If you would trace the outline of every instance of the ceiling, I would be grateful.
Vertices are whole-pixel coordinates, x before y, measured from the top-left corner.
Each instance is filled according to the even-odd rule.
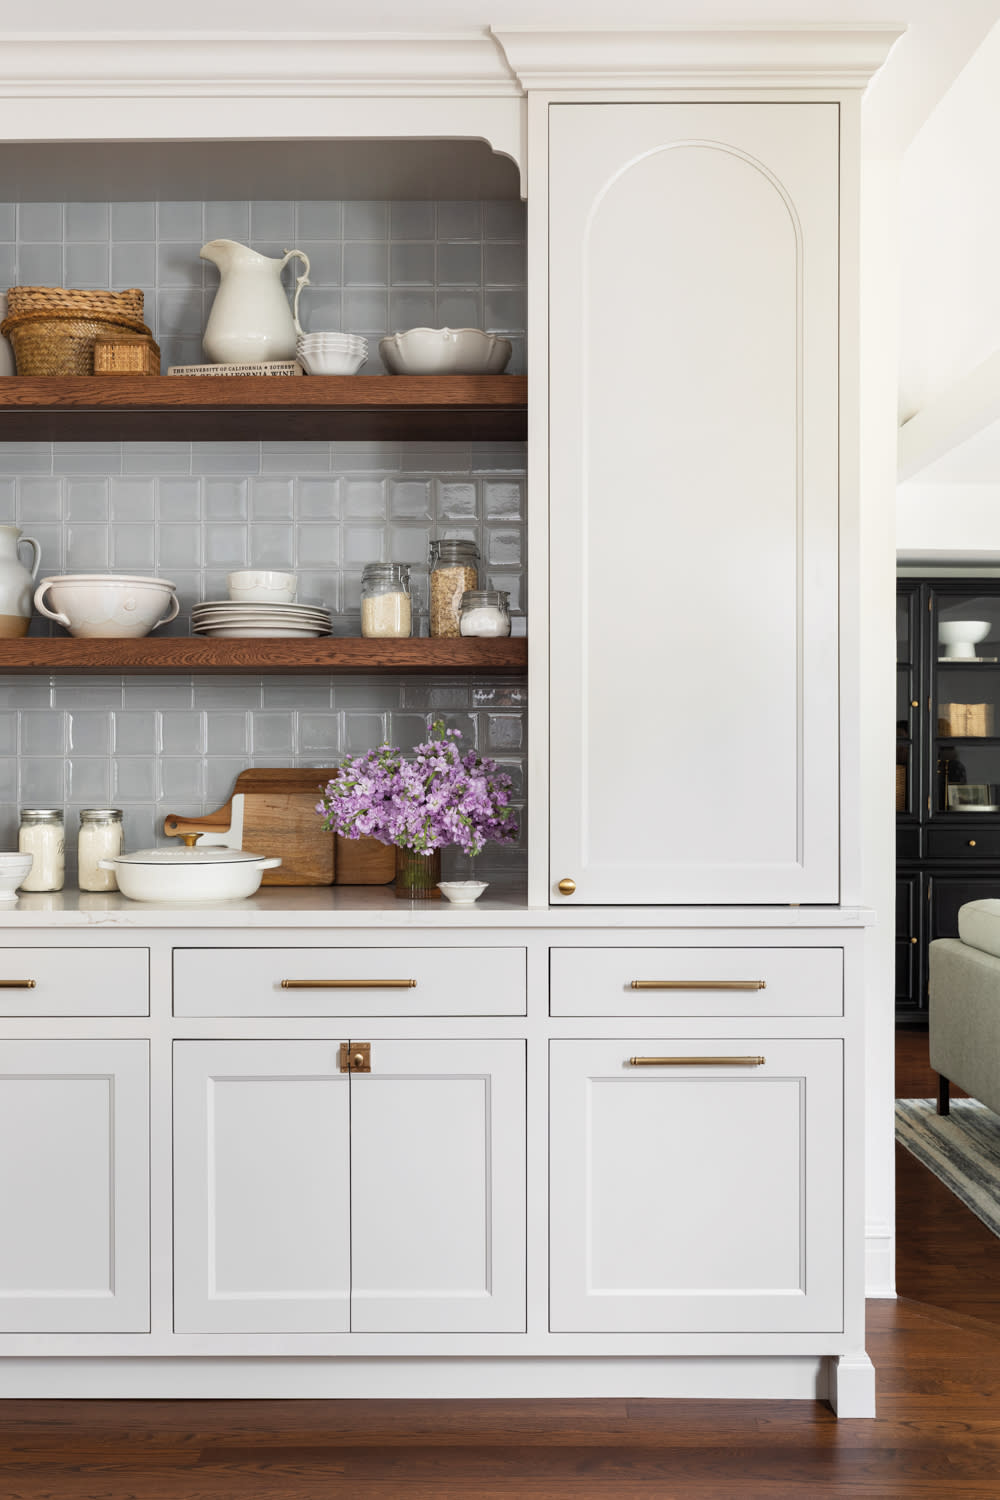
[[[903,151],[939,98],[1000,15],[1000,0],[963,0],[949,5],[942,0],[773,0],[776,12],[762,7],[761,0],[425,0],[418,6],[404,0],[298,0],[282,15],[270,0],[241,0],[237,9],[230,0],[172,0],[169,8],[118,0],[51,0],[30,15],[33,25],[19,30],[7,24],[3,36],[87,35],[104,31],[125,35],[164,35],[163,16],[169,15],[171,35],[281,35],[286,41],[298,36],[383,31],[406,35],[429,32],[480,33],[488,27],[642,27],[809,24],[822,26],[864,23],[908,27],[883,70],[871,85],[866,103],[866,149],[870,155],[896,155]]]

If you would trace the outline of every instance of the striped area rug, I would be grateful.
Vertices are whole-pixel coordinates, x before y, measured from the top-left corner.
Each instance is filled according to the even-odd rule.
[[[895,1138],[918,1160],[939,1178],[996,1236],[1000,1237],[1000,1116],[975,1099],[952,1099],[950,1116],[941,1117],[936,1114],[936,1101],[929,1099],[906,1099],[895,1101]]]

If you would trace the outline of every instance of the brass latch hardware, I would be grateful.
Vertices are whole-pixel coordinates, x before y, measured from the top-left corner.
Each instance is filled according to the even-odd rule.
[[[357,1043],[351,1042],[340,1043],[339,1054],[339,1068],[341,1072],[362,1073],[371,1073],[371,1044],[366,1042]]]

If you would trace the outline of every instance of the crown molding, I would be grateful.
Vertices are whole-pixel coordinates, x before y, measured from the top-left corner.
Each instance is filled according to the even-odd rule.
[[[903,28],[869,25],[776,26],[734,27],[558,31],[540,27],[493,29],[493,33],[519,83],[526,91],[608,88],[807,87],[862,88],[883,63]]]
[[[522,93],[494,39],[485,31],[479,34],[401,35],[367,34],[276,36],[65,34],[57,36],[0,35],[0,98],[191,98],[248,97],[272,98],[363,97],[520,97]]]

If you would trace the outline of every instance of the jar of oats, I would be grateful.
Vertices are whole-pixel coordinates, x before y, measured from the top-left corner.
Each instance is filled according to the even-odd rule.
[[[476,543],[468,540],[442,539],[431,543],[430,568],[430,636],[459,638],[462,597],[466,591],[478,589],[479,583],[479,553]]]

